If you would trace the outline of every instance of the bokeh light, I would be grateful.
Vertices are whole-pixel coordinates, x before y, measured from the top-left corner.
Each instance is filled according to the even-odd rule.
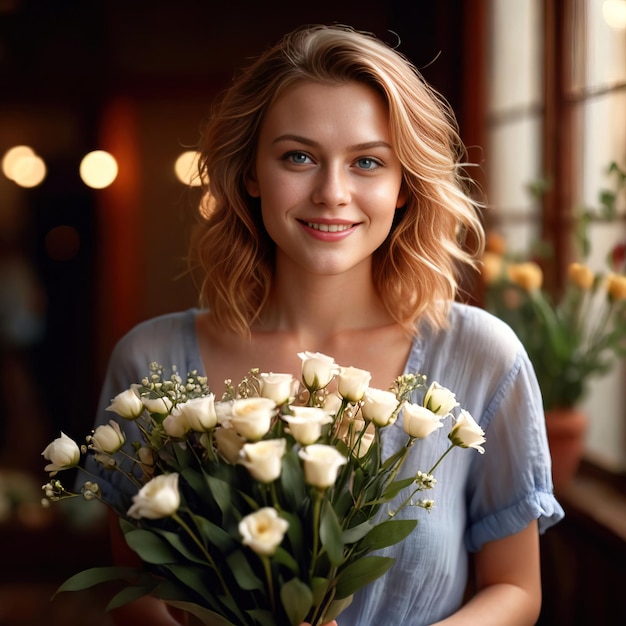
[[[5,176],[21,187],[30,188],[39,185],[45,178],[47,171],[46,165],[42,158],[37,155],[31,147],[24,145],[19,145],[13,147],[6,152],[2,160],[2,170]]]
[[[80,177],[87,186],[97,189],[101,189],[107,187],[113,183],[117,176],[118,172],[118,166],[114,157],[106,151],[100,150],[89,152],[82,160],[79,169]]]
[[[202,182],[198,170],[198,165],[199,153],[193,149],[182,153],[177,159],[174,166],[175,173],[179,181],[186,185],[193,186],[200,186]]]
[[[602,12],[603,18],[609,27],[618,30],[626,29],[626,0],[604,0],[602,7]]]

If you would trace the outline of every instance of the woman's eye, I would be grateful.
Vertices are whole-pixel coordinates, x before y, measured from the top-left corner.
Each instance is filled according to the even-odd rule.
[[[366,170],[372,170],[377,168],[381,166],[381,163],[375,159],[368,157],[364,157],[357,160],[356,163],[358,168]]]
[[[305,164],[310,161],[309,157],[306,153],[300,152],[291,152],[286,155],[286,159],[290,161],[295,164]]]

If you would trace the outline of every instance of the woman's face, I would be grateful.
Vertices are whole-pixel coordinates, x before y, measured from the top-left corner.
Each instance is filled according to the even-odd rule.
[[[330,85],[308,82],[293,87],[280,97],[268,111],[260,131],[254,173],[246,183],[247,190],[253,197],[260,197],[263,221],[268,233],[276,245],[276,262],[284,267],[319,275],[337,275],[359,267],[371,270],[371,256],[389,234],[396,209],[404,203],[401,165],[391,146],[388,115],[384,101],[372,88],[360,83]]]

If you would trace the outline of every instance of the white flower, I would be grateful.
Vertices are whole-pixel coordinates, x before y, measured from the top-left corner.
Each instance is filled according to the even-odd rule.
[[[363,400],[362,411],[363,416],[366,421],[372,421],[378,426],[384,427],[394,422],[397,416],[394,413],[398,406],[399,402],[396,396],[393,392],[372,388],[368,388],[365,393]]]
[[[177,407],[172,410],[172,413],[166,416],[162,423],[164,429],[168,436],[179,439],[184,438],[191,428],[187,420],[186,414],[182,412],[180,408]]]
[[[171,411],[173,404],[171,400],[166,396],[162,396],[154,398],[143,396],[141,400],[145,408],[149,413],[154,414],[167,415]]]
[[[337,414],[341,406],[342,402],[342,398],[336,393],[331,393],[326,396],[324,400],[323,407],[329,414],[333,415]]]
[[[125,434],[122,432],[118,423],[112,420],[110,420],[108,425],[101,425],[96,428],[90,439],[91,447],[99,453],[113,454],[122,448],[126,440]]]
[[[214,437],[216,444],[218,453],[230,464],[234,464],[238,461],[241,449],[246,442],[246,439],[237,433],[234,429],[226,428],[217,428],[214,433]]]
[[[371,372],[353,367],[341,367],[339,372],[338,381],[338,392],[340,396],[352,403],[358,402],[362,399],[367,388],[371,380]]]
[[[485,442],[484,431],[476,422],[469,412],[461,409],[460,414],[450,432],[448,436],[454,445],[464,448],[474,448],[483,455],[484,449],[481,444]]]
[[[446,388],[440,385],[436,382],[432,382],[425,396],[423,405],[437,415],[443,417],[448,416],[455,407],[459,406],[459,403],[456,401],[455,394]]]
[[[369,450],[375,438],[375,434],[370,432],[365,432],[365,433],[357,435],[357,443],[353,450],[353,455],[359,458],[363,457]]]
[[[208,394],[208,395],[191,399],[181,404],[177,407],[184,416],[187,424],[191,430],[198,432],[207,432],[216,426],[217,422],[217,415],[215,409],[214,394]]]
[[[175,473],[159,475],[147,482],[133,498],[133,504],[127,512],[127,516],[137,519],[143,518],[152,519],[159,519],[171,516],[178,510],[180,503],[180,496],[178,488],[178,481],[179,475]]]
[[[269,431],[272,419],[276,413],[276,404],[273,400],[266,398],[254,398],[237,399],[233,403],[231,409],[230,423],[235,430],[242,436],[249,440],[254,441],[259,440]]]
[[[54,476],[59,471],[74,467],[79,463],[80,457],[80,450],[77,444],[68,436],[61,432],[61,436],[49,444],[42,453],[43,458],[51,462],[43,468],[50,473],[50,476]]]
[[[403,406],[404,419],[403,417],[403,426],[405,431],[410,437],[417,438],[424,438],[443,426],[441,419],[443,418],[427,408],[417,404],[405,403]]]
[[[333,358],[318,352],[306,352],[297,353],[302,361],[302,378],[305,385],[309,391],[317,390],[326,387],[338,372],[339,370]]]
[[[294,394],[294,386],[298,384],[291,374],[271,373],[261,373],[259,378],[260,382],[260,396],[266,398],[273,400],[278,406],[290,401]]]
[[[329,487],[335,483],[340,467],[347,463],[347,459],[333,446],[321,444],[314,444],[301,449],[298,453],[303,462],[305,477],[305,482],[309,485],[321,489]]]
[[[239,524],[239,531],[243,538],[242,543],[249,546],[255,553],[265,556],[272,556],[282,541],[289,525],[285,519],[279,517],[276,509],[269,507],[264,507],[255,512],[244,517]]]
[[[143,413],[144,405],[136,390],[137,384],[115,396],[106,410],[115,412],[123,418],[129,420],[133,420],[137,418]]]
[[[257,442],[244,444],[241,451],[239,462],[247,468],[253,478],[259,482],[267,484],[276,480],[280,475],[282,467],[282,459],[285,453],[286,447],[286,439],[272,439]]]
[[[300,445],[309,445],[314,443],[320,438],[323,426],[332,422],[333,418],[326,410],[318,407],[289,406],[294,415],[283,415],[281,418],[289,424],[289,432]]]

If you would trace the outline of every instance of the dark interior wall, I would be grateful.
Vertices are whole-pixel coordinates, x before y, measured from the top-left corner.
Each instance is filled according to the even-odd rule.
[[[164,165],[185,145],[193,145],[215,94],[227,85],[235,71],[288,30],[306,23],[342,23],[372,32],[407,55],[462,116],[463,104],[463,0],[319,1],[313,3],[192,0],[163,1],[85,0],[44,1],[6,0],[0,3],[0,154],[13,145],[27,142],[45,159],[50,170],[39,188],[20,191],[17,201],[30,216],[20,244],[37,273],[46,296],[46,332],[42,340],[29,348],[33,370],[40,380],[50,432],[64,431],[80,437],[94,410],[103,367],[110,348],[124,328],[107,333],[107,309],[113,299],[116,311],[126,312],[126,325],[153,315],[195,304],[195,287],[179,277],[194,196],[188,197]],[[127,130],[136,145],[137,187],[132,217],[140,225],[135,249],[125,269],[131,281],[132,301],[101,282],[102,265],[115,261],[115,234],[104,241],[98,219],[106,192],[89,191],[78,178],[78,164],[84,153],[103,146],[103,119],[118,100],[129,103],[134,122]],[[52,259],[46,246],[52,229],[69,225],[80,237],[75,255]],[[0,203],[4,199],[9,180],[0,180]]]

